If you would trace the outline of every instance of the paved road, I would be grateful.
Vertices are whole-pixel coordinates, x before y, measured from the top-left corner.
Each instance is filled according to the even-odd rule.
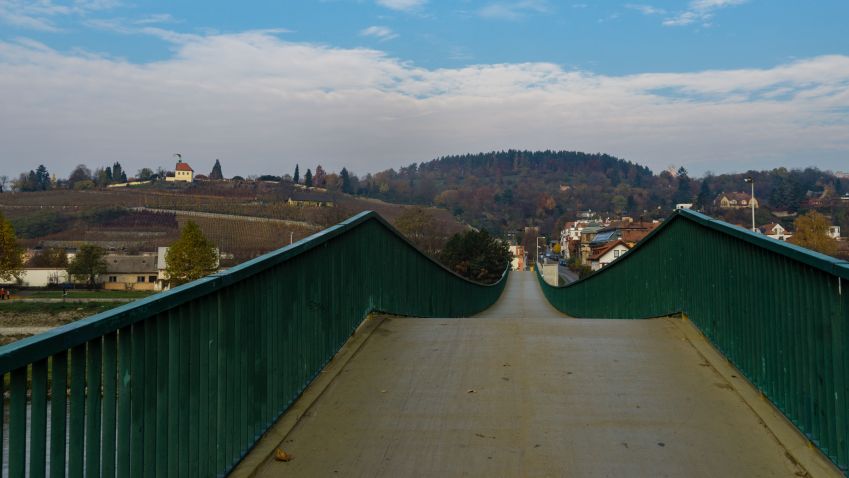
[[[391,319],[382,323],[287,436],[282,446],[295,457],[289,463],[266,461],[258,476],[559,476],[582,477],[791,477],[803,474],[728,382],[685,340],[679,319],[659,319],[639,321],[567,319],[544,301],[533,273],[513,273],[504,295],[494,307],[474,319]]]

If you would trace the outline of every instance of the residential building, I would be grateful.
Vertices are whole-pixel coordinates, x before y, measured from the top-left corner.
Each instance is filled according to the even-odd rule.
[[[174,174],[172,177],[169,172],[166,177],[166,181],[174,182],[178,181],[187,182],[193,182],[194,178],[194,172],[188,163],[184,163],[180,158],[176,164]]]
[[[626,253],[626,252],[632,248],[624,240],[618,240],[608,243],[592,252],[594,253],[589,258],[591,270],[597,271],[608,265]]]
[[[793,235],[780,224],[776,223],[771,223],[761,227],[760,230],[762,233],[774,239],[779,240],[785,241]]]
[[[524,247],[521,245],[514,244],[509,246],[509,250],[512,256],[511,264],[512,270],[521,271],[525,270],[525,263],[526,253]]]
[[[162,290],[159,286],[155,255],[151,254],[143,255],[107,255],[103,257],[106,264],[106,272],[101,278],[105,290],[132,290],[155,291]]]
[[[741,192],[735,192],[731,193],[723,193],[718,196],[714,202],[719,207],[725,209],[731,209],[746,208],[754,206],[755,209],[759,208],[759,203],[757,198],[752,198],[749,194]]]
[[[841,236],[841,231],[840,226],[829,226],[828,235],[830,238],[834,239],[839,240]]]

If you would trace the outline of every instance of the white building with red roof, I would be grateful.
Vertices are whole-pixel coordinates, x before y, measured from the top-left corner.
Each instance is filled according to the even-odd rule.
[[[176,164],[175,169],[173,176],[169,174],[166,178],[166,181],[174,181],[193,182],[194,178],[194,172],[190,165],[184,162],[180,159]]]

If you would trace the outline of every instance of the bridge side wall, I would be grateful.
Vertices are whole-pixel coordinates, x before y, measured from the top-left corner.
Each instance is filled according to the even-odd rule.
[[[497,285],[487,286],[465,280],[422,254],[375,213],[364,213],[300,242],[234,268],[114,310],[0,348],[0,372],[9,382],[9,476],[23,476],[24,467],[31,466],[31,476],[50,474],[125,476],[217,476],[229,471],[300,394],[342,346],[370,311],[380,311],[403,315],[453,317],[473,315],[495,302],[503,290],[507,273]],[[30,424],[26,420],[28,406],[32,408]],[[49,434],[47,424],[47,408],[51,410]]]
[[[539,280],[546,296],[559,311],[578,317],[637,319],[684,313],[728,359],[845,473],[849,464],[849,352],[849,269],[845,263],[690,212],[679,212],[672,216],[662,227],[619,260],[593,276],[565,287],[553,287]]]

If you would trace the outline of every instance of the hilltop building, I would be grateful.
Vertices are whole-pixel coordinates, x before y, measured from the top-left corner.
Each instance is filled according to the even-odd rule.
[[[170,173],[166,177],[166,181],[176,182],[177,181],[188,182],[190,183],[194,181],[194,171],[188,163],[184,163],[181,159],[176,163],[175,170],[172,177]]]

